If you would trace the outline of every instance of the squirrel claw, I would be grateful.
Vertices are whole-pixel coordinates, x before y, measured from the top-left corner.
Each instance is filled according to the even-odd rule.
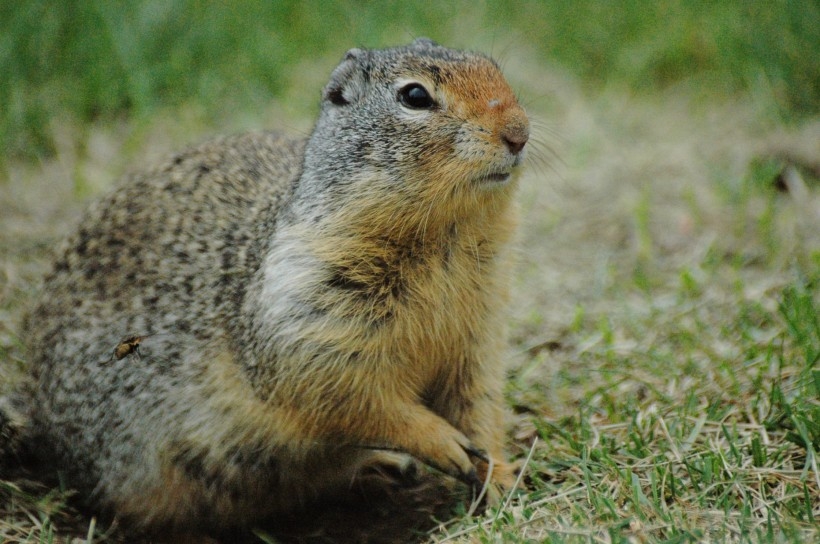
[[[471,456],[475,457],[484,462],[489,464],[490,459],[486,451],[482,450],[471,445],[470,446],[464,447],[464,451]]]

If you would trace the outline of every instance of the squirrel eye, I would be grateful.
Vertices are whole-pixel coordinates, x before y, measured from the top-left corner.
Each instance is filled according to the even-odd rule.
[[[417,83],[411,83],[400,89],[398,95],[399,101],[405,106],[412,109],[431,109],[435,107],[435,103],[426,89],[421,85]]]

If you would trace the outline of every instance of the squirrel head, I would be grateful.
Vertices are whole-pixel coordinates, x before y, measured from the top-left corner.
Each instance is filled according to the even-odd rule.
[[[510,193],[516,167],[521,163],[529,135],[529,121],[496,62],[483,54],[447,49],[424,37],[406,46],[379,50],[350,49],[333,72],[323,92],[321,113],[306,150],[304,171],[314,179],[304,181],[311,193],[324,192],[336,200],[346,194],[359,198],[379,192],[423,206],[434,201],[440,204],[476,201],[476,195],[501,195]],[[360,189],[365,185],[369,187],[366,193]]]

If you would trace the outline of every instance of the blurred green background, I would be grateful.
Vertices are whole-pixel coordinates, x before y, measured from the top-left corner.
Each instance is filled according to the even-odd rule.
[[[80,123],[146,116],[181,105],[195,106],[207,119],[252,112],[295,89],[304,71],[322,67],[322,79],[345,50],[353,46],[374,47],[407,42],[414,36],[426,35],[451,46],[481,49],[503,57],[526,51],[541,58],[546,68],[562,69],[577,76],[585,93],[616,87],[640,94],[680,88],[696,97],[728,99],[749,93],[785,122],[798,121],[820,112],[820,4],[814,0],[770,0],[765,2],[679,0],[610,2],[590,0],[453,2],[355,1],[294,2],[290,1],[230,2],[201,0],[84,1],[78,0],[0,0],[0,161],[47,156],[55,151],[49,125],[64,118]],[[319,89],[307,94],[301,87],[294,108],[306,114],[315,107]]]

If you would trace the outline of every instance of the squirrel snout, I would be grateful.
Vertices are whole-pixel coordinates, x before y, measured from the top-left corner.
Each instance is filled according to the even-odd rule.
[[[517,155],[522,151],[529,138],[529,126],[526,121],[514,120],[506,125],[501,132],[501,139],[512,154]]]

